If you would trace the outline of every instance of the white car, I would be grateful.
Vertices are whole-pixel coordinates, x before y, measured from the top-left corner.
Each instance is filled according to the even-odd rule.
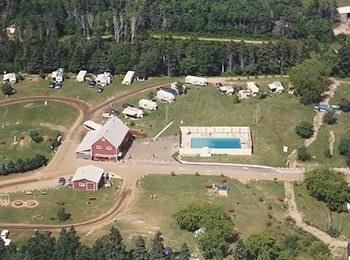
[[[9,234],[9,230],[4,229],[3,231],[2,229],[1,236],[1,237],[3,240],[8,238]]]

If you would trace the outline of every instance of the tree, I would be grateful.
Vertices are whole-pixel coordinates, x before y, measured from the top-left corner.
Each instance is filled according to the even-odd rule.
[[[53,259],[57,260],[66,259],[75,259],[78,254],[79,249],[81,245],[79,236],[77,236],[77,234],[73,226],[71,226],[68,232],[65,228],[62,228],[62,229],[59,235],[53,255]]]
[[[125,245],[122,241],[123,239],[119,231],[116,227],[113,226],[110,230],[109,234],[107,237],[103,246],[103,249],[105,253],[107,259],[120,260],[126,259],[127,254]]]
[[[316,198],[318,200],[325,202],[330,210],[340,212],[346,209],[344,207],[345,202],[349,200],[350,196],[348,192],[348,186],[344,174],[328,168],[320,167],[312,170],[306,171],[304,175],[304,181],[305,185],[311,196]]]
[[[195,202],[191,202],[185,207],[181,209],[173,215],[176,221],[179,225],[181,229],[184,229],[188,231],[193,232],[201,228],[201,220],[203,216],[203,210],[200,204]]]
[[[313,124],[309,123],[311,122],[304,122],[306,121],[299,123],[295,128],[295,132],[301,137],[306,139],[311,137],[313,134],[314,133]]]
[[[305,162],[303,161],[309,161],[311,158],[311,156],[309,152],[308,152],[306,147],[304,146],[303,146],[297,150],[297,156],[298,160]]]
[[[51,259],[53,255],[56,242],[54,237],[48,236],[38,231],[35,231],[35,233],[21,249],[21,252],[24,257],[23,259],[34,260],[47,260]]]
[[[190,253],[189,249],[186,243],[184,242],[181,246],[178,257],[178,259],[183,260],[188,260],[190,257],[191,256]]]
[[[142,236],[138,236],[136,239],[135,244],[135,248],[133,252],[133,256],[135,260],[148,260],[150,257],[145,245],[145,242]]]
[[[165,254],[165,249],[162,241],[163,241],[162,235],[160,231],[158,230],[155,235],[152,241],[152,244],[150,252],[150,260],[164,260],[166,255]]]
[[[297,91],[301,94],[301,102],[304,104],[309,104],[321,101],[320,100],[321,94],[326,90],[327,86],[327,81],[331,71],[330,67],[322,62],[314,56],[311,58],[303,61],[301,64],[297,65],[290,70],[290,78]]]
[[[259,233],[251,235],[247,238],[246,242],[246,246],[248,254],[248,259],[259,259],[264,260],[277,259],[277,258],[279,254],[280,250],[277,244],[277,242],[273,235],[268,231],[264,231]]]
[[[233,255],[235,260],[246,260],[247,258],[247,250],[245,245],[243,239],[239,239],[236,244],[236,246],[234,250]]]
[[[338,102],[340,109],[344,112],[349,112],[350,110],[350,99],[348,99],[343,97],[339,100],[339,104]]]
[[[350,139],[344,139],[343,137],[340,141],[339,147],[338,148],[339,154],[345,156],[349,157],[350,155]]]
[[[4,95],[11,95],[15,93],[15,90],[14,89],[10,84],[6,83],[2,85],[1,88],[2,91]]]
[[[337,118],[336,118],[334,110],[331,110],[329,111],[325,114],[323,118],[323,122],[326,124],[331,125],[335,124],[337,122]]]
[[[32,129],[29,134],[31,138],[35,143],[39,143],[43,141],[43,139],[37,131],[33,130]]]
[[[64,207],[59,207],[57,214],[57,217],[59,221],[63,222],[69,219],[70,219],[71,215],[71,214],[66,212]]]

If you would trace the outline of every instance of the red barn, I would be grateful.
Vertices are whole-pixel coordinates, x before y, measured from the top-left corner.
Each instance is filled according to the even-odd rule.
[[[102,184],[103,177],[104,173],[104,169],[92,165],[88,165],[86,166],[78,167],[73,177],[72,182],[72,187],[73,189],[84,190],[92,190],[97,191]]]
[[[113,117],[106,122],[100,129],[93,130],[88,132],[82,141],[77,148],[76,151],[77,158],[81,158],[93,160],[106,161],[116,161],[123,156],[128,149],[132,141],[129,133],[129,129],[118,117]]]

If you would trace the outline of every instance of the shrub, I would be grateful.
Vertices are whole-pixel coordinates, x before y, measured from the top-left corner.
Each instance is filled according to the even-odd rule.
[[[30,131],[29,136],[30,134],[31,139],[36,143],[39,143],[43,141],[43,139],[39,134],[37,131]]]
[[[343,139],[343,137],[340,141],[340,143],[338,147],[339,153],[340,155],[349,156],[350,156],[350,139]]]
[[[299,161],[309,161],[311,159],[311,155],[310,154],[307,150],[306,147],[302,146],[304,147],[299,148],[297,152],[297,157]]]
[[[313,124],[312,124],[309,122],[302,122],[296,126],[295,129],[296,134],[303,138],[310,138],[313,134],[314,133]]]
[[[330,150],[328,146],[327,148],[325,148],[323,153],[326,159],[327,158],[329,159],[332,158],[332,155]]]
[[[332,125],[336,123],[337,122],[337,118],[336,118],[334,110],[332,110],[328,111],[324,116],[323,119],[323,123],[330,125]]]
[[[345,112],[349,112],[350,110],[350,100],[346,98],[341,98],[339,102],[340,109]]]

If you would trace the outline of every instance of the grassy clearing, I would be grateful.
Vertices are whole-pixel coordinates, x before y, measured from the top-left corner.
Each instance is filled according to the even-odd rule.
[[[180,230],[171,216],[182,207],[186,206],[190,201],[197,201],[201,203],[208,202],[222,207],[225,209],[232,207],[236,210],[232,216],[233,222],[243,238],[253,233],[264,229],[268,220],[268,215],[281,215],[285,210],[275,196],[283,191],[283,184],[279,183],[274,183],[270,185],[257,183],[250,185],[245,185],[233,179],[228,179],[227,184],[230,190],[229,195],[225,196],[219,195],[211,189],[204,188],[207,183],[219,185],[221,182],[221,176],[201,176],[189,175],[169,176],[149,175],[142,180],[142,185],[138,187],[138,195],[136,200],[130,209],[130,215],[133,216],[133,221],[127,222],[120,224],[120,229],[123,234],[128,234],[129,237],[142,233],[144,236],[152,238],[154,233],[159,229],[164,234],[165,240],[165,244],[173,245],[175,248],[180,246],[183,241],[187,241],[193,247],[195,243],[193,234]],[[153,194],[157,194],[157,199],[152,199],[149,197]],[[135,225],[141,220],[146,225]],[[262,194],[259,188],[263,189],[266,193]],[[265,191],[264,186],[270,187]]]
[[[41,102],[25,102],[7,106],[0,106],[0,114],[2,115],[0,121],[0,139],[5,141],[5,144],[0,145],[0,163],[5,163],[10,160],[14,160],[18,159],[19,154],[21,159],[31,158],[37,153],[45,155],[50,159],[51,157],[51,153],[48,148],[50,144],[47,140],[48,137],[55,138],[59,132],[64,135],[63,130],[67,130],[78,114],[77,110],[74,108],[58,102],[48,102],[46,107],[43,101]],[[34,143],[29,136],[30,131],[37,131],[44,140],[40,143]],[[20,140],[20,136],[24,136],[24,140]]]
[[[71,218],[63,224],[72,224],[88,220],[98,216],[104,213],[113,206],[119,194],[116,189],[120,183],[116,180],[113,188],[108,188],[102,187],[98,192],[88,191],[79,191],[71,189],[67,186],[62,188],[47,190],[48,195],[41,195],[41,192],[37,190],[33,191],[33,195],[27,195],[23,192],[17,193],[10,193],[10,201],[21,200],[25,202],[33,199],[39,202],[36,207],[30,208],[23,206],[19,208],[15,208],[11,206],[1,207],[0,216],[0,222],[3,223],[54,224],[62,224],[57,218],[57,212],[59,207],[56,202],[61,200],[65,202],[64,208],[66,209],[66,212],[71,214]],[[91,196],[96,197],[96,201],[89,201],[87,198]]]

